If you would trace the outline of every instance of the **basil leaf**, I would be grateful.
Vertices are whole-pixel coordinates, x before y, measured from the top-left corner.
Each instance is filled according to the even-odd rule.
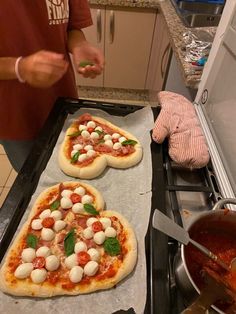
[[[106,142],[104,141],[106,140],[102,139],[98,141],[98,144]]]
[[[78,158],[80,154],[79,150],[78,152],[75,153],[71,159],[71,163],[74,163],[78,161]]]
[[[105,252],[112,256],[119,255],[121,251],[121,247],[119,242],[117,238],[107,238],[104,242],[104,248]]]
[[[35,249],[37,245],[38,239],[34,234],[28,234],[26,240],[26,244],[27,242],[28,247],[34,248]]]
[[[95,132],[99,135],[105,134],[104,133],[104,132],[99,130],[95,130]]]
[[[130,145],[135,146],[133,145],[137,144],[137,141],[129,139],[124,141],[121,143],[121,144],[125,146],[126,145]]]
[[[86,67],[88,65],[92,66],[95,64],[91,61],[82,61],[79,63],[79,67]]]
[[[67,234],[65,237],[64,242],[64,248],[66,256],[68,256],[74,253],[75,241],[75,230],[73,229],[71,229]]]
[[[78,131],[71,134],[69,134],[66,136],[72,137],[76,137],[80,135],[81,135],[81,131]]]
[[[49,205],[51,211],[57,210],[58,209],[60,205],[60,201],[58,200],[56,200]]]
[[[98,215],[99,213],[95,208],[93,205],[89,204],[84,204],[84,207],[85,211],[89,213],[90,214],[94,215]]]

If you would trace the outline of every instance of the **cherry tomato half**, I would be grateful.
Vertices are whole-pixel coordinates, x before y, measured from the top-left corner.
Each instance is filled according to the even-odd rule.
[[[79,203],[81,200],[81,196],[76,193],[72,193],[70,197],[71,201],[74,203]]]
[[[35,259],[32,261],[34,269],[35,268],[43,268],[45,266],[46,262],[45,258],[40,256],[40,257],[33,258]]]
[[[90,133],[92,133],[94,130],[94,128],[90,127],[86,130]]]
[[[77,254],[78,264],[81,266],[85,266],[90,260],[90,256],[87,252],[83,251],[82,251],[78,253]]]
[[[88,152],[84,149],[80,149],[80,153],[83,154]]]
[[[100,221],[97,221],[93,222],[91,227],[92,227],[93,232],[98,232],[103,230],[103,226],[101,222]]]
[[[42,226],[46,228],[50,228],[54,225],[55,221],[53,217],[47,217],[45,218],[44,218],[42,222]]]

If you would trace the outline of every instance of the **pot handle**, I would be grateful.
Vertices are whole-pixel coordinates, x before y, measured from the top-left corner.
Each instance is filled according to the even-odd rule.
[[[224,198],[220,200],[213,206],[212,210],[217,210],[223,208],[224,205],[227,204],[235,204],[236,206],[236,199],[234,198]]]

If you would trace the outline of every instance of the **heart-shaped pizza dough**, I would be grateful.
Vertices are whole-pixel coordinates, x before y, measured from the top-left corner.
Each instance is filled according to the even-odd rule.
[[[139,163],[142,158],[142,147],[139,141],[134,136],[109,122],[106,120],[99,117],[92,116],[89,114],[84,114],[77,119],[68,129],[59,151],[59,164],[61,169],[69,176],[87,179],[91,179],[100,175],[107,166],[124,169],[131,167]]]

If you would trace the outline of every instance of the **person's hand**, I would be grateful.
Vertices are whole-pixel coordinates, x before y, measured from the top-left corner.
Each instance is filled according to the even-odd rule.
[[[104,59],[103,55],[100,50],[96,48],[86,41],[85,41],[73,49],[73,60],[76,71],[84,77],[87,78],[94,78],[98,75],[101,74],[104,66]]]
[[[30,85],[34,87],[47,88],[51,86],[63,77],[66,72],[68,68],[68,62],[64,58],[62,54],[42,50],[26,57],[22,58],[19,63],[19,73],[22,79],[26,81]]]

